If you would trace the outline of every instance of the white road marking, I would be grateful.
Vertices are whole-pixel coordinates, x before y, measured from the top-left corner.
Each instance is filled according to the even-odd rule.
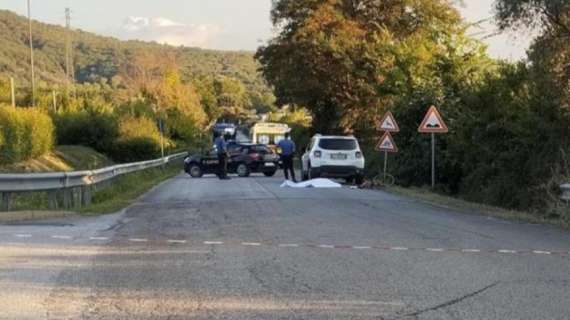
[[[404,251],[409,250],[409,248],[403,247],[391,247],[390,250],[400,251]]]
[[[172,240],[167,240],[168,243],[177,244],[184,244],[188,242],[185,240],[178,240],[170,239]]]
[[[247,246],[261,246],[261,243],[253,242],[242,242],[242,245]]]
[[[496,251],[499,253],[510,254],[514,254],[518,252],[514,250],[506,250],[502,249],[504,250],[500,250]]]
[[[477,249],[462,249],[462,252],[467,253],[478,253],[482,251],[478,249]]]
[[[203,243],[206,245],[223,245],[224,243],[225,242],[217,241],[204,241]]]
[[[53,239],[57,239],[68,240],[72,238],[70,236],[58,235],[53,235],[52,237]]]
[[[104,241],[110,239],[107,237],[90,237],[90,240],[97,241]]]
[[[278,247],[299,247],[299,245],[297,244],[279,244]]]
[[[534,250],[533,253],[538,254],[550,255],[552,253],[548,251]]]
[[[134,242],[148,242],[148,239],[138,238],[132,238],[130,239],[129,240],[129,241]]]
[[[33,236],[30,234],[16,234],[13,236],[20,238],[30,238]]]
[[[372,247],[368,246],[353,246],[353,249],[360,250],[372,249]]]
[[[431,252],[444,252],[444,249],[440,248],[427,248],[424,250]]]
[[[333,245],[318,245],[319,248],[326,248],[333,249],[336,247]]]

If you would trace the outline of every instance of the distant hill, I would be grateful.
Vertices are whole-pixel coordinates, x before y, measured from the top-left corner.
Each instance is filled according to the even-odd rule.
[[[251,52],[237,52],[206,50],[196,48],[178,47],[163,45],[157,43],[137,41],[122,41],[115,38],[102,36],[79,30],[72,30],[73,53],[76,81],[81,83],[107,81],[117,74],[119,67],[128,58],[128,53],[138,49],[151,50],[168,49],[174,51],[185,78],[200,75],[227,75],[238,79],[251,89],[265,91],[266,84],[257,71],[258,66]],[[19,86],[26,85],[29,80],[29,55],[27,18],[5,10],[0,10],[0,77],[11,76],[15,77]],[[35,55],[37,80],[52,83],[65,83],[65,47],[66,31],[64,27],[33,21]]]

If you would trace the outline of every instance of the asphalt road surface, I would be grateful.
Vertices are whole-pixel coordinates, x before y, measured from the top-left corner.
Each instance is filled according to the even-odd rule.
[[[461,213],[377,191],[343,189],[287,189],[279,187],[282,178],[255,177],[220,181],[212,177],[194,179],[182,174],[156,188],[124,212],[109,216],[24,223],[0,226],[0,319],[533,319],[570,319],[570,233],[552,227],[509,222],[472,214]]]

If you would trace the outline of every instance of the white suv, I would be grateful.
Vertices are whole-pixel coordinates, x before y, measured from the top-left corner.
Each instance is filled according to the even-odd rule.
[[[321,177],[344,178],[349,182],[354,181],[358,184],[362,184],[365,164],[365,159],[356,138],[352,136],[325,136],[317,134],[312,138],[308,147],[302,157],[302,170],[303,180]]]

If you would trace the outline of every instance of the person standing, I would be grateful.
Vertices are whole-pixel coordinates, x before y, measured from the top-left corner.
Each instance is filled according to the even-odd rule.
[[[227,176],[227,171],[228,155],[226,142],[223,136],[219,132],[215,132],[215,139],[214,141],[216,148],[218,160],[218,176],[220,180],[227,180],[231,179]]]
[[[296,149],[295,143],[290,139],[290,134],[288,131],[285,135],[285,139],[279,141],[278,146],[281,150],[281,157],[285,178],[287,180],[289,180],[289,172],[293,182],[297,182],[295,177],[294,166],[293,162]]]

